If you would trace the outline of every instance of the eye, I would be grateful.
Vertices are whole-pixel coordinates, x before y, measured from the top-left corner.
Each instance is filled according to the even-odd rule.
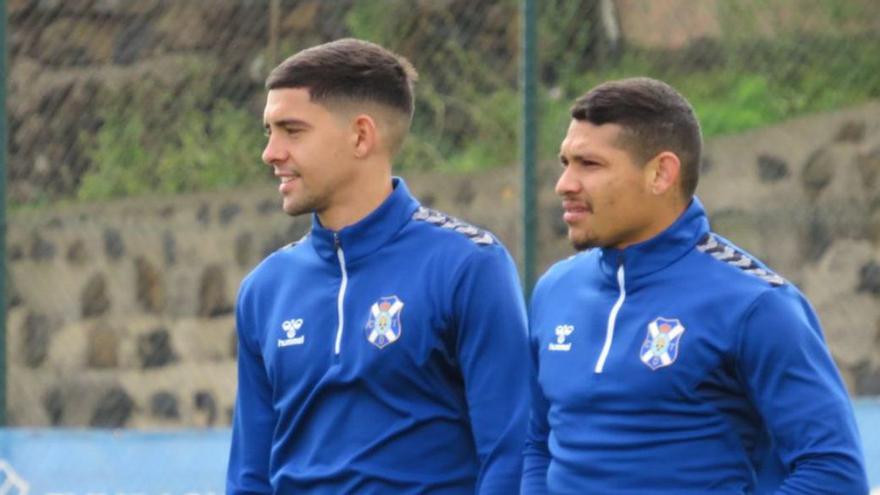
[[[590,168],[599,167],[602,165],[598,162],[590,159],[579,158],[575,158],[575,162],[578,167],[585,168]]]
[[[569,163],[567,158],[563,157],[560,157],[559,161],[562,168],[566,168],[567,167]]]

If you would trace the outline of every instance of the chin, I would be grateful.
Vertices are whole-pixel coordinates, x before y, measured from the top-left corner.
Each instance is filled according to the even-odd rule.
[[[591,237],[586,235],[578,235],[570,230],[569,233],[568,238],[572,247],[577,251],[584,251],[598,246],[599,245],[598,241],[595,237]]]
[[[292,204],[284,202],[282,206],[282,210],[288,215],[293,217],[302,215],[303,214],[312,212],[310,210],[302,207],[302,205]]]
[[[595,244],[578,240],[570,240],[571,245],[575,250],[579,252],[588,250],[596,247]]]

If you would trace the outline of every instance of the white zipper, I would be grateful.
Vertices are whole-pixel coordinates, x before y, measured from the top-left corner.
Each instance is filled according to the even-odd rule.
[[[337,237],[336,240],[336,248],[342,275],[342,279],[338,295],[337,303],[338,319],[338,325],[335,344],[335,355],[339,356],[341,348],[341,341],[344,324],[344,298],[348,280],[344,254]]]
[[[609,315],[606,332],[606,339],[598,360],[596,364],[594,372],[598,374],[602,373],[613,339],[617,315],[625,299],[626,294],[624,280],[624,267],[622,262],[617,272],[617,279],[619,287],[619,296]]]

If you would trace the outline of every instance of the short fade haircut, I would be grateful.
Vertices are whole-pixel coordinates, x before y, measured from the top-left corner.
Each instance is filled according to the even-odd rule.
[[[661,81],[644,77],[637,77],[606,82],[592,89],[577,100],[571,109],[571,117],[576,120],[589,122],[597,126],[608,123],[619,124],[623,129],[618,143],[641,165],[665,150],[676,154],[681,162],[681,188],[685,199],[690,199],[697,187],[702,148],[702,137],[699,123],[691,104],[672,87]]]
[[[351,38],[345,38],[309,48],[292,55],[272,70],[266,81],[266,89],[303,88],[308,89],[311,100],[318,103],[373,103],[401,113],[405,120],[398,136],[392,138],[391,149],[397,151],[411,123],[414,107],[414,85],[419,76],[408,60],[374,43]]]

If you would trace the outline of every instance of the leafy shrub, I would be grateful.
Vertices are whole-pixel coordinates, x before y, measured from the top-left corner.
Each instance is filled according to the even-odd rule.
[[[77,195],[81,199],[88,200],[155,193],[175,193],[231,187],[252,182],[269,176],[268,168],[259,161],[263,142],[259,117],[224,100],[210,101],[211,92],[199,87],[206,83],[197,81],[177,93],[152,84],[106,96],[99,110],[103,124],[95,136],[83,136],[92,166],[83,179]]]

